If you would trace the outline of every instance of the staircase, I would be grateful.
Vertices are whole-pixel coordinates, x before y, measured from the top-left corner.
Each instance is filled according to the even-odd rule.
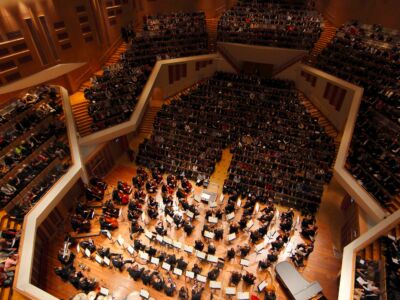
[[[217,35],[217,30],[219,18],[208,18],[210,19],[206,19],[206,24],[208,35],[208,47],[211,53],[216,51]]]
[[[150,106],[147,110],[142,120],[141,124],[139,128],[139,134],[148,135],[149,135],[152,133],[153,127],[153,123],[157,113],[159,111],[160,107],[154,107]]]
[[[335,161],[340,146],[341,136],[339,136],[338,132],[336,129],[330,122],[314,105],[303,93],[299,92],[299,99],[301,103],[305,106],[306,110],[310,113],[311,117],[316,118],[318,119],[318,123],[323,127],[327,135],[328,135],[334,140],[335,148]],[[334,160],[333,164],[333,166],[335,162]]]
[[[88,135],[92,132],[91,128],[92,120],[88,113],[88,107],[89,101],[84,98],[84,95],[82,100],[71,105],[72,109],[72,110],[78,132],[81,138],[82,137]]]
[[[314,46],[313,50],[312,48],[310,55],[306,58],[308,64],[313,64],[315,63],[318,56],[322,51],[330,42],[336,34],[337,29],[330,21],[326,20],[324,22],[324,29],[319,39]]]
[[[396,196],[392,198],[390,202],[388,203],[386,207],[389,212],[392,213],[393,213],[400,209],[400,195],[396,195]]]
[[[83,93],[85,89],[91,86],[90,80],[86,80],[80,87],[78,91],[71,96],[71,105],[73,114],[76,124],[79,135],[83,137],[92,133],[91,127],[92,123],[92,119],[89,115],[87,109],[89,101],[85,98]],[[103,66],[109,66],[118,62],[122,53],[126,51],[128,46],[126,43],[122,42],[122,43],[114,53],[108,59]],[[103,74],[103,70],[97,70],[92,76],[100,76]]]

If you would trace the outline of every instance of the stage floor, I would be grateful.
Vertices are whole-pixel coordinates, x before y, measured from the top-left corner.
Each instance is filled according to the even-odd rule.
[[[302,273],[308,281],[318,280],[323,288],[324,295],[328,299],[337,299],[337,275],[340,269],[341,261],[334,256],[333,245],[333,239],[337,239],[337,234],[341,227],[336,228],[338,224],[338,206],[341,199],[340,191],[334,181],[325,188],[322,205],[317,217],[318,234],[316,238],[314,250],[311,254]],[[123,299],[134,290],[139,291],[143,287],[156,299],[172,299],[148,286],[144,286],[141,281],[134,281],[125,270],[121,272],[113,268],[109,269],[79,254],[75,261],[75,266],[79,269],[78,265],[82,264],[89,267],[91,271],[82,271],[85,275],[98,279],[100,286],[108,288],[115,299]],[[43,263],[41,288],[61,299],[67,299],[79,292],[69,283],[63,282],[54,272],[54,267],[59,266],[57,255],[63,244],[63,233],[69,230],[67,223],[48,247],[48,251],[43,254]],[[267,271],[257,271],[258,261],[264,258],[268,252],[256,254],[253,246],[248,258],[250,263],[248,267],[241,268],[239,256],[230,262],[226,262],[217,280],[222,282],[222,291],[213,291],[213,299],[227,299],[224,293],[225,287],[229,287],[230,272],[243,269],[257,275],[257,280],[253,286],[247,286],[241,281],[237,287],[237,291],[248,291],[256,295],[256,286],[267,277]],[[202,189],[193,185],[195,189],[190,199],[199,205],[200,215],[194,223],[195,228],[192,235],[187,237],[183,230],[176,230],[174,226],[168,230],[168,237],[187,245],[194,246],[194,241],[200,238],[204,222],[204,215],[208,205],[193,199],[195,195],[201,195]],[[220,241],[213,241],[217,249],[216,256],[225,258],[228,247],[236,248],[240,245],[248,244],[249,234],[244,232],[238,234],[237,239],[230,244],[226,241],[228,223],[224,217],[219,223],[224,229],[224,239]],[[131,183],[131,179],[135,172],[134,165],[126,162],[125,157],[109,174],[106,179],[110,186],[115,186],[118,179]],[[119,219],[119,228],[112,233],[114,242],[120,235],[124,240],[124,244],[134,244],[129,235],[130,222],[127,218],[127,207],[124,205],[122,214]],[[124,254],[125,260],[131,255],[116,242],[112,243],[107,237],[101,235],[93,237],[96,246],[110,247],[112,252]],[[169,249],[155,242],[151,242],[152,246],[168,253],[175,253],[178,259],[181,255],[189,263],[188,270],[199,261],[196,256],[177,249]],[[286,248],[280,252],[279,261],[288,259],[290,247],[299,243],[302,239],[297,229]],[[178,277],[171,272],[172,277],[177,285],[177,290],[184,285],[190,290],[193,283],[183,276]],[[152,232],[158,220],[145,219],[145,227]],[[287,296],[276,280],[278,299],[287,299]],[[211,263],[205,262],[200,264],[203,269],[202,274],[206,276],[208,272],[212,267]],[[202,299],[211,299],[208,281]],[[216,204],[220,205],[221,179],[215,184],[219,187]],[[150,241],[143,233],[140,237],[142,242],[148,245]],[[242,214],[243,207],[236,212],[235,220],[239,220]],[[271,234],[278,228],[279,221],[273,226],[269,228]],[[259,228],[257,218],[253,217],[254,222],[253,229]],[[148,263],[144,269],[156,269],[154,265]],[[287,208],[276,206],[280,212],[288,210]],[[161,274],[166,278],[166,271],[159,267]],[[137,263],[144,263],[140,258],[136,257]],[[161,199],[160,191],[157,192],[157,199]],[[294,219],[295,223],[299,215],[297,211]],[[98,224],[98,219],[91,221]],[[226,200],[221,207],[225,206]],[[260,205],[260,210],[264,207]],[[72,250],[76,253],[76,249]]]

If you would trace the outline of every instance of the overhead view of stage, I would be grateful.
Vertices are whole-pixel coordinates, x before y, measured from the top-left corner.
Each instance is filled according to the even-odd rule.
[[[176,214],[193,225],[193,232],[189,235],[185,233],[185,225],[177,227],[176,218],[172,218],[164,212],[161,188],[157,188],[157,193],[146,193],[146,199],[153,196],[159,204],[159,215],[152,220],[147,213],[146,204],[142,208],[143,212],[137,220],[143,230],[132,234],[131,222],[128,218],[128,205],[114,205],[122,211],[117,216],[118,228],[99,230],[99,219],[103,212],[99,201],[91,201],[87,204],[94,207],[94,217],[91,221],[91,230],[86,233],[69,232],[76,240],[75,244],[70,246],[70,252],[74,254],[76,271],[81,271],[85,276],[98,280],[98,286],[106,289],[116,299],[123,299],[134,291],[145,293],[156,299],[168,298],[165,293],[143,283],[141,279],[134,280],[130,275],[134,266],[157,273],[166,281],[170,280],[177,286],[173,298],[178,298],[180,287],[186,287],[190,293],[194,285],[200,290],[204,289],[201,299],[222,299],[237,295],[245,299],[251,294],[264,294],[267,290],[276,291],[279,299],[289,297],[288,290],[282,287],[275,274],[275,267],[279,262],[287,261],[294,266],[295,262],[294,257],[299,244],[313,245],[313,250],[298,269],[300,273],[310,284],[317,278],[327,299],[335,298],[334,279],[334,271],[339,269],[339,260],[334,255],[326,239],[330,235],[325,225],[317,220],[318,232],[315,237],[315,242],[301,234],[303,216],[294,210],[293,223],[288,232],[288,240],[277,252],[277,260],[262,267],[258,262],[265,262],[277,237],[283,233],[280,227],[282,214],[287,212],[288,208],[274,206],[274,213],[265,235],[254,243],[251,242],[251,232],[263,226],[259,219],[268,205],[257,202],[251,217],[242,230],[239,223],[247,202],[245,199],[236,199],[233,213],[225,214],[229,196],[221,194],[221,187],[211,182],[207,188],[192,183],[193,190],[187,194],[188,204],[197,208],[195,213],[183,209],[176,196],[176,190],[167,192],[174,196],[172,207]],[[65,233],[72,228],[67,222],[44,254],[41,287],[50,293],[60,298],[66,298],[70,295],[78,292],[71,283],[63,281],[53,270],[61,265],[57,257],[63,253]],[[133,167],[118,166],[105,178],[108,185],[104,200],[109,198],[118,180],[131,183],[136,171]],[[110,253],[122,255],[122,259],[125,263],[120,270],[114,266],[112,260],[100,255],[99,247],[110,248]],[[249,283],[242,279],[236,284],[232,283],[232,272],[237,272],[242,275],[251,274]],[[82,243],[91,239],[97,251],[85,249]],[[238,224],[238,230],[234,234],[229,233],[231,224]],[[178,263],[167,264],[169,255],[174,255]],[[196,241],[203,241],[204,247],[202,251],[196,249]],[[216,241],[215,234],[219,230],[223,231],[222,238]],[[228,259],[228,252],[231,248],[235,250],[234,258]],[[165,234],[161,236],[156,230],[161,224]],[[135,198],[135,187],[128,198]],[[192,270],[196,264],[199,269],[195,274]],[[215,245],[215,252],[209,249],[210,244]],[[180,265],[179,258],[186,262]],[[208,273],[213,270],[218,275]],[[221,211],[223,216],[216,217]]]

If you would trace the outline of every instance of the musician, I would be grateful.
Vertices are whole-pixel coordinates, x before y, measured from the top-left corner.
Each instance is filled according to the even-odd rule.
[[[183,225],[184,231],[189,237],[193,231],[194,227],[190,222],[186,221],[184,221]]]
[[[98,255],[103,258],[106,257],[110,258],[110,248],[105,248],[101,246],[99,246],[97,250]]]
[[[172,254],[168,256],[166,260],[166,264],[167,262],[170,266],[171,265],[172,268],[174,268],[177,262],[177,260],[175,254]]]
[[[163,290],[164,286],[164,280],[160,274],[159,272],[155,271],[151,274],[151,286],[158,291],[159,291]]]
[[[216,252],[216,248],[213,242],[210,242],[209,246],[208,244],[208,249],[207,253],[211,255],[214,255]]]
[[[172,297],[175,293],[176,289],[176,285],[172,278],[170,277],[168,277],[168,278],[164,285],[164,291],[167,296]]]
[[[234,259],[236,254],[234,248],[230,248],[227,252],[227,258],[229,261],[233,259],[233,257]]]
[[[156,226],[155,229],[158,234],[162,236],[166,235],[167,232],[163,225],[163,222],[161,221],[159,221]]]
[[[238,233],[239,229],[239,227],[237,223],[236,222],[232,222],[230,225],[229,230],[229,234],[235,233],[236,234]]]
[[[140,277],[144,285],[150,285],[151,283],[151,272],[150,270],[146,270],[142,272],[141,277]]]
[[[96,247],[92,239],[91,239],[84,241],[80,242],[80,247],[84,249],[88,249],[91,253],[94,253],[96,251]]]
[[[238,249],[242,258],[246,257],[250,251],[250,246],[248,245],[240,246],[239,244]]]
[[[131,277],[136,281],[140,278],[141,278],[142,272],[143,274],[144,269],[143,267],[139,269],[139,267],[136,263],[133,267],[128,268],[128,272]]]
[[[157,253],[157,249],[151,246],[147,247],[149,248],[146,248],[145,252],[148,253],[149,256],[151,257],[155,257],[156,253]]]
[[[232,284],[236,286],[238,285],[242,277],[242,274],[236,271],[233,271],[231,275],[230,282]]]
[[[71,226],[74,232],[90,232],[91,226],[89,221],[84,219],[79,215],[73,215],[71,218]]]
[[[139,250],[143,251],[145,249],[146,245],[142,244],[143,243],[139,240],[141,239],[135,239],[134,242],[134,249],[137,251],[141,251]]]
[[[283,238],[281,235],[277,237],[275,241],[271,243],[272,248],[275,250],[279,250],[283,247],[284,243]]]
[[[249,285],[253,285],[256,279],[256,277],[252,274],[248,272],[245,272],[247,273],[242,276],[244,282]]]
[[[196,240],[195,242],[195,246],[194,248],[199,251],[202,251],[204,248],[204,243],[200,240]]]
[[[75,267],[71,264],[67,265],[63,265],[59,267],[56,267],[54,270],[56,274],[57,275],[64,281],[68,281],[70,277],[70,274],[75,273]]]
[[[186,287],[182,286],[179,291],[179,296],[178,294],[179,300],[188,300],[189,298],[188,289]]]
[[[211,280],[215,281],[218,277],[220,272],[219,268],[214,268],[208,272],[207,278],[210,280]]]
[[[198,264],[194,264],[193,269],[192,267],[192,272],[197,276],[199,274],[201,274],[202,269]]]
[[[201,300],[201,296],[204,289],[202,285],[198,282],[195,282],[192,289],[192,296],[191,300]]]
[[[217,229],[214,230],[215,237],[214,237],[216,241],[222,240],[223,238],[223,234],[224,230],[221,228]]]
[[[177,268],[183,270],[181,271],[185,271],[188,265],[189,264],[185,261],[184,260],[182,256],[177,260]]]
[[[147,181],[145,187],[146,187],[146,191],[151,194],[155,193],[157,190],[157,182],[153,180],[149,181]]]

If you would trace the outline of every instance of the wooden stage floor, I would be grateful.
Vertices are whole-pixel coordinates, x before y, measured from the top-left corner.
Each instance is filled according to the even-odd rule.
[[[322,205],[317,215],[318,234],[315,243],[315,247],[308,260],[305,267],[301,272],[308,281],[318,280],[323,288],[324,296],[328,299],[337,299],[337,276],[340,269],[341,260],[334,256],[334,245],[337,241],[341,226],[339,203],[341,199],[341,192],[334,180],[325,188]],[[126,269],[121,272],[113,268],[111,269],[101,266],[94,261],[84,257],[80,253],[74,264],[79,271],[78,263],[89,267],[91,271],[82,271],[85,275],[98,279],[100,285],[109,289],[115,299],[124,299],[130,292],[144,288],[156,299],[172,299],[148,286],[144,286],[142,282],[131,279]],[[65,228],[60,228],[59,233],[43,255],[42,279],[41,288],[61,299],[68,299],[79,292],[69,283],[63,282],[54,272],[54,267],[59,266],[57,255],[63,244],[64,233],[68,230],[69,224],[65,224]],[[229,287],[230,271],[241,270],[240,258],[238,257],[230,262],[226,262],[217,280],[222,282],[223,290],[214,292],[212,297],[207,283],[202,299],[225,299],[224,287]],[[168,236],[185,244],[193,246],[196,239],[200,238],[204,222],[204,215],[207,204],[200,204],[200,217],[194,222],[195,228],[191,236],[187,238],[182,228],[178,231],[174,228],[168,229]],[[237,291],[249,291],[253,294],[257,294],[256,285],[267,277],[267,271],[257,271],[257,263],[268,254],[256,254],[253,246],[249,256],[250,266],[243,269],[256,275],[257,279],[254,286],[246,286],[242,280],[237,287]],[[135,172],[134,164],[128,163],[125,157],[120,162],[109,174],[105,180],[114,187],[119,179],[131,183],[131,179]],[[224,239],[215,243],[217,250],[216,256],[225,258],[228,247],[248,244],[249,234],[244,232],[238,234],[238,238],[229,246],[226,240],[228,223],[224,218],[218,223],[223,224],[224,232]],[[112,233],[114,241],[120,234],[127,244],[133,244],[129,237],[130,222],[127,218],[127,207],[125,206],[119,220],[119,228]],[[101,235],[93,238],[96,246],[110,247],[113,253],[123,253],[126,260],[131,256],[117,243],[112,243],[105,236]],[[185,260],[189,262],[188,270],[190,270],[194,263],[198,263],[198,259],[193,254],[189,256],[186,252],[178,250],[170,250],[151,241],[152,246],[168,253],[175,253],[178,258],[182,255]],[[225,150],[222,162],[218,165],[215,173],[223,177],[226,173],[226,164],[230,162],[229,155]],[[184,276],[171,275],[177,285],[177,290],[184,285],[190,290],[193,282],[186,281]],[[278,299],[289,299],[277,281],[273,281],[277,288]],[[302,240],[297,229],[288,244],[295,245]],[[213,176],[211,182],[215,182],[214,189],[218,186],[220,193],[222,186],[223,178],[217,178]],[[147,219],[145,227],[152,231],[158,220]],[[279,255],[279,261],[288,259],[289,245]],[[200,263],[203,269],[202,274],[206,276],[211,267],[211,263]],[[150,243],[143,233],[140,238],[145,245]],[[235,220],[239,221],[243,208],[236,212]],[[144,269],[155,269],[155,265],[147,264]],[[194,194],[200,194],[202,190],[196,186]],[[164,278],[167,278],[166,271],[159,268]],[[257,218],[253,217],[255,223],[253,229],[258,228]],[[272,233],[278,226],[279,222],[270,229]],[[281,212],[288,209],[277,206]],[[159,190],[156,199],[161,199]],[[139,258],[135,258],[138,263],[142,262]],[[296,212],[295,221],[300,213]],[[98,219],[91,221],[98,223]],[[262,300],[263,295],[259,295]],[[76,249],[72,250],[76,253]]]

